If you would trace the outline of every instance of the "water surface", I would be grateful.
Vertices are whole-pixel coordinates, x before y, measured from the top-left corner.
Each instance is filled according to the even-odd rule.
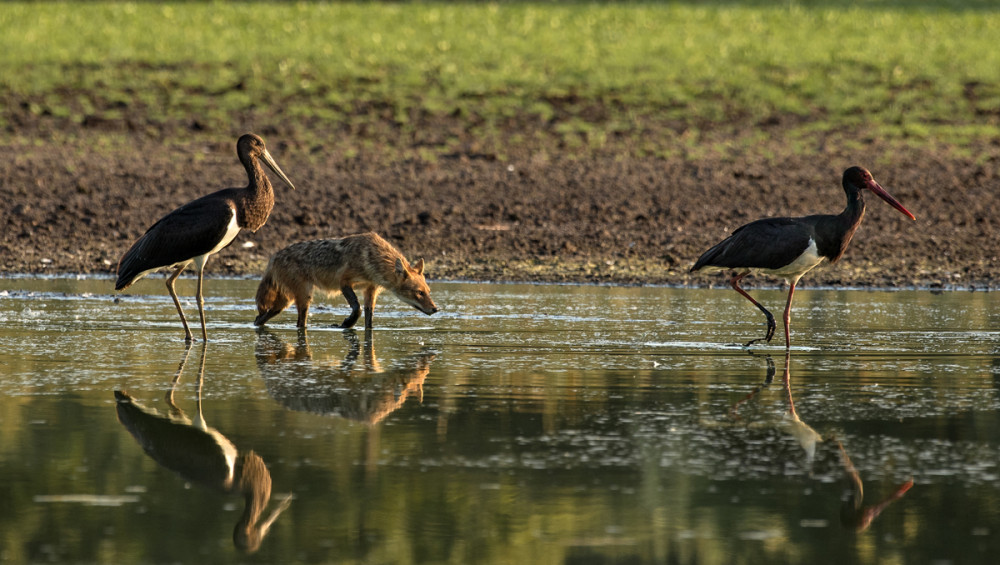
[[[997,293],[801,290],[796,293],[792,349],[786,358],[780,328],[773,344],[747,349],[737,345],[764,333],[763,316],[732,290],[436,283],[431,290],[443,311],[429,318],[386,294],[378,304],[373,335],[331,328],[347,314],[339,298],[314,307],[308,333],[296,331],[294,308],[260,331],[252,326],[254,280],[210,280],[206,284],[210,343],[186,346],[176,313],[159,277],[138,284],[116,301],[109,279],[0,279],[0,501],[0,562],[215,563],[791,563],[992,562],[1000,558],[1000,311]],[[190,319],[197,319],[192,279],[177,283]],[[785,302],[779,289],[754,292],[777,313]]]

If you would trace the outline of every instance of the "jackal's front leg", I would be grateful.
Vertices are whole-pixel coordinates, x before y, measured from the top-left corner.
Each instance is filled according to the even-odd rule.
[[[351,307],[351,314],[341,323],[340,328],[349,328],[353,327],[360,317],[361,311],[361,307],[357,297],[352,287],[348,285],[341,286],[341,292]]]
[[[376,301],[381,288],[376,286],[370,286],[365,289],[365,307],[364,311],[365,315],[365,330],[370,331],[373,327],[373,313]]]

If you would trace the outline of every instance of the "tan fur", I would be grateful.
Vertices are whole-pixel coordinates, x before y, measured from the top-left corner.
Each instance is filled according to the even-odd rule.
[[[400,299],[429,315],[439,311],[430,296],[430,290],[423,275],[424,261],[420,258],[411,266],[403,255],[387,241],[373,232],[336,239],[313,240],[293,244],[277,252],[270,260],[257,291],[258,315],[254,323],[260,327],[295,301],[298,314],[297,327],[306,327],[308,310],[315,289],[331,294],[343,293],[353,311],[340,325],[344,328],[353,327],[360,315],[360,305],[354,291],[359,288],[364,294],[365,328],[371,330],[373,309],[378,295],[383,289],[388,289]]]

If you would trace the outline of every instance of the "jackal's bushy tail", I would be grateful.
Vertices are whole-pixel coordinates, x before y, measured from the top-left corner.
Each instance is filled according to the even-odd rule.
[[[274,271],[274,262],[270,261],[257,290],[256,299],[258,315],[254,321],[255,325],[260,326],[285,309],[292,302],[287,290],[280,285],[276,279]]]

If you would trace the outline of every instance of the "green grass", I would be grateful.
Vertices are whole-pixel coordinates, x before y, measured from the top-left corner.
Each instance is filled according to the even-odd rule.
[[[903,1],[833,2],[515,3],[238,3],[6,3],[0,15],[0,96],[32,115],[81,121],[90,114],[112,119],[138,110],[158,121],[197,119],[209,129],[225,127],[235,113],[267,110],[295,123],[334,122],[357,125],[372,119],[390,120],[402,129],[420,115],[459,116],[487,129],[507,119],[543,123],[558,119],[558,135],[573,136],[583,145],[604,145],[608,128],[634,136],[648,120],[704,129],[756,123],[777,116],[791,118],[800,133],[865,128],[879,134],[910,139],[967,139],[992,135],[1000,120],[1000,13],[990,2]],[[0,118],[11,121],[9,107]]]

